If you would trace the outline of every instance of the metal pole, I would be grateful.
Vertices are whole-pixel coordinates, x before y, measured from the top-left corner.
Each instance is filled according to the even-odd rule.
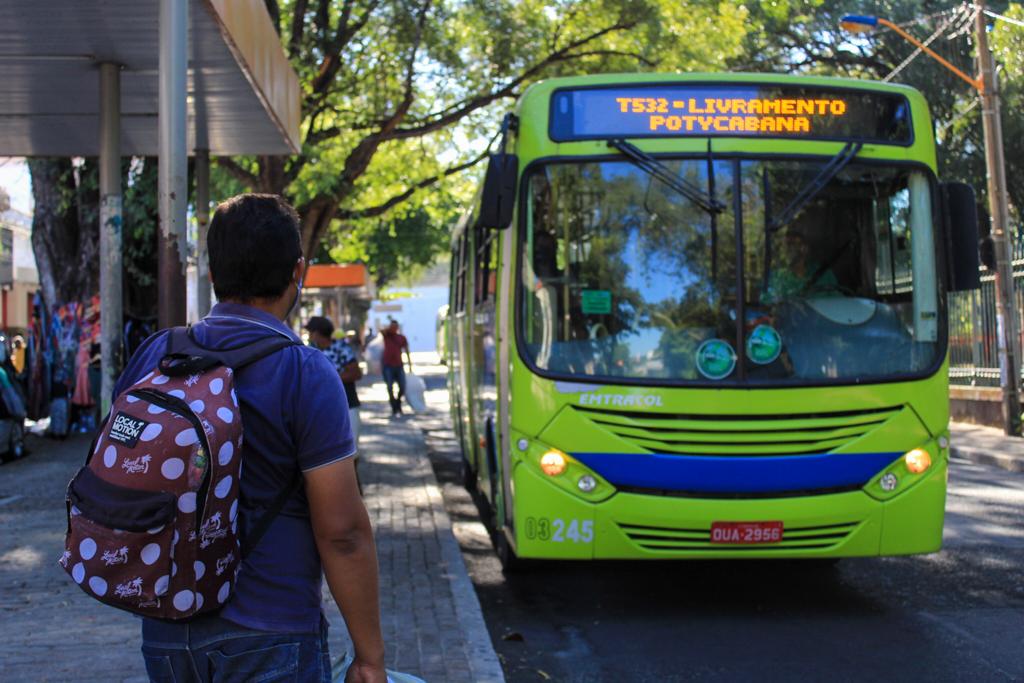
[[[209,311],[211,306],[211,286],[209,278],[207,243],[207,233],[209,221],[209,178],[210,168],[209,151],[205,149],[196,149],[195,154],[195,210],[198,227],[197,254],[197,281],[196,285],[197,301],[197,313],[200,318],[204,317]]]
[[[1017,436],[1021,434],[1021,406],[1019,392],[1020,375],[1016,358],[1016,318],[1014,307],[1012,262],[1008,231],[1009,220],[998,89],[992,55],[988,46],[983,2],[979,1],[976,17],[976,43],[981,72],[981,99],[990,210],[992,222],[992,237],[996,259],[995,285],[997,300],[997,328],[1004,425],[1006,435]]]
[[[100,295],[101,409],[103,416],[109,412],[113,389],[120,370],[123,316],[122,307],[122,206],[120,142],[120,66],[112,63],[100,63],[100,152],[99,156],[100,186]]]
[[[188,0],[160,0],[159,43],[159,156],[158,185],[160,224],[158,259],[158,324],[161,329],[186,323],[186,264],[187,167],[186,106],[188,43]]]

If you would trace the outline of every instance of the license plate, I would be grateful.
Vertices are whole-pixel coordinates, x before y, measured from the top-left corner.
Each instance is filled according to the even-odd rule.
[[[709,541],[713,544],[767,544],[780,542],[783,537],[783,521],[767,521],[763,522],[712,522]]]

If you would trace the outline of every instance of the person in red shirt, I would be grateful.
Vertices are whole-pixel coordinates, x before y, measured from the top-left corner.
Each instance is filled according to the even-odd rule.
[[[381,361],[383,378],[386,384],[393,417],[402,415],[401,402],[405,394],[406,382],[402,359],[403,349],[408,363],[409,372],[412,372],[412,364],[407,338],[399,333],[399,322],[391,319],[389,326],[382,332],[384,347]],[[393,385],[397,383],[398,387],[398,394],[394,393]]]

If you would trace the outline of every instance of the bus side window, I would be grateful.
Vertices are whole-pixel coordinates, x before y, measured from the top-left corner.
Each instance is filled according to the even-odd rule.
[[[492,229],[480,228],[477,237],[477,250],[475,262],[475,279],[474,286],[476,303],[483,303],[494,300],[496,289],[498,232]]]
[[[460,238],[457,250],[457,258],[454,299],[454,312],[460,313],[465,311],[466,296],[467,258],[467,246],[468,230]]]

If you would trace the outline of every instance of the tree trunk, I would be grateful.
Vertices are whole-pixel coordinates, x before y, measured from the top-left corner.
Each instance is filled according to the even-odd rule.
[[[95,183],[87,181],[95,169],[83,164],[77,176],[70,160],[65,158],[40,158],[28,160],[35,206],[33,220],[32,243],[44,299],[49,307],[72,301],[84,302],[98,292],[98,225],[97,212],[98,200]]]
[[[301,225],[301,240],[302,248],[308,264],[317,252],[317,247],[328,226],[335,216],[338,208],[338,202],[333,199],[321,196],[300,209]]]
[[[273,194],[284,196],[289,181],[286,177],[286,167],[287,157],[275,156],[260,156],[259,173],[254,191],[262,193]]]

